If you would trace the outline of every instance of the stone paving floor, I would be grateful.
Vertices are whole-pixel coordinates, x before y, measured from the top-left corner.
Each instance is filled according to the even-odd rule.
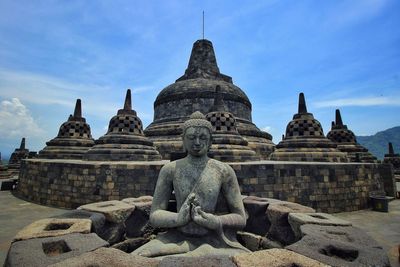
[[[391,261],[392,267],[400,267],[398,260],[398,253],[397,249],[400,244],[400,199],[389,202],[389,213],[374,212],[370,210],[365,210],[353,212],[339,213],[334,215],[338,217],[352,222],[354,226],[358,227],[364,230],[382,246],[387,251]],[[8,191],[0,191],[0,266],[4,264],[8,249],[13,238],[20,229],[36,220],[62,214],[66,210],[43,206],[28,202],[15,197]]]

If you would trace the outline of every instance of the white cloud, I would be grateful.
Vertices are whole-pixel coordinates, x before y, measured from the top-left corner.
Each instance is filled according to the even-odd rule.
[[[362,98],[344,98],[324,101],[320,101],[313,104],[318,108],[331,107],[356,106],[400,106],[400,98],[380,97],[366,97]]]
[[[20,138],[24,136],[41,136],[44,132],[38,125],[33,118],[30,113],[26,106],[22,104],[18,98],[12,98],[10,101],[6,100],[2,101],[0,105],[0,135],[4,138]]]
[[[262,127],[261,130],[269,133],[271,131],[272,127],[270,126],[264,126],[266,127]]]

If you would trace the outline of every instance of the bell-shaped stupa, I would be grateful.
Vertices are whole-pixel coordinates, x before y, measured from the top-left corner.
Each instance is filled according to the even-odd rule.
[[[286,129],[286,133],[283,140],[276,146],[276,150],[272,153],[270,158],[271,160],[286,161],[309,161],[332,162],[348,162],[347,155],[337,149],[337,145],[327,138],[324,135],[322,127],[319,121],[315,119],[312,113],[308,113],[303,92],[299,94],[299,100],[298,113],[293,116],[293,120],[289,122]]]
[[[205,114],[209,112],[214,103],[216,85],[220,86],[220,92],[226,104],[227,112],[231,113],[235,118],[238,132],[248,142],[248,146],[255,151],[262,158],[267,158],[272,151],[274,146],[271,135],[262,131],[252,123],[251,112],[252,106],[247,96],[240,88],[233,84],[231,77],[220,73],[217,63],[212,43],[207,40],[203,39],[195,42],[193,46],[188,66],[183,76],[177,79],[176,82],[168,86],[161,91],[154,102],[154,121],[145,129],[145,134],[152,140],[164,159],[175,158],[174,154],[181,154],[183,150],[181,139],[182,130],[181,126],[189,117],[194,111],[199,111]]]
[[[25,138],[22,138],[20,145],[20,147],[15,149],[14,151],[11,155],[8,164],[8,170],[9,176],[18,176],[22,160],[23,159],[25,159],[29,157],[29,151],[25,146]]]
[[[107,133],[95,141],[95,145],[89,150],[87,152],[84,157],[85,160],[100,161],[148,161],[161,160],[161,156],[148,138],[144,136],[142,123],[135,110],[132,110],[131,94],[131,90],[128,88],[126,95],[125,101],[123,109],[118,110],[117,115],[111,118]]]
[[[390,141],[388,144],[388,153],[384,155],[383,163],[389,163],[393,165],[393,168],[396,179],[400,179],[400,154],[394,152],[393,144]]]
[[[221,93],[221,89],[219,85],[216,87],[214,104],[207,115],[206,113],[206,119],[211,122],[213,128],[212,139],[212,145],[208,154],[211,157],[218,160],[227,162],[250,161],[259,160],[259,158],[255,152],[248,146],[248,142],[238,133],[235,118],[230,112],[228,112]]]
[[[83,154],[91,147],[94,145],[94,140],[91,135],[90,127],[86,120],[82,115],[82,109],[81,100],[77,98],[74,113],[74,114],[69,116],[68,120],[61,125],[57,136],[53,139],[45,143],[47,146],[39,152],[38,158],[59,159],[82,159]]]
[[[372,163],[377,162],[377,158],[372,155],[366,148],[357,143],[356,136],[352,131],[348,129],[347,125],[344,125],[342,119],[341,114],[339,109],[336,109],[335,122],[332,122],[332,127],[330,132],[328,132],[327,137],[331,140],[337,144],[337,148],[341,151],[347,153],[348,158],[352,162],[368,162]]]

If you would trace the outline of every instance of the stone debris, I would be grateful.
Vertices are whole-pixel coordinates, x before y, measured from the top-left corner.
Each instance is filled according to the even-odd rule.
[[[296,266],[319,267],[329,267],[329,265],[324,264],[320,262],[297,253],[284,249],[269,249],[250,253],[244,253],[233,256],[233,261],[237,267],[255,267],[253,266],[262,267],[289,267]]]
[[[267,215],[271,225],[268,232],[267,236],[274,240],[278,241],[285,245],[293,243],[295,239],[294,233],[288,221],[288,215],[293,212],[300,213],[312,213],[316,211],[309,207],[304,206],[296,203],[282,201],[269,204],[267,211]]]
[[[106,218],[107,221],[115,223],[123,223],[130,215],[135,208],[135,206],[127,204],[127,203],[121,201],[113,200],[109,200],[111,201],[106,201],[94,203],[92,203],[80,206],[78,209],[86,210],[89,211],[103,213]]]
[[[90,233],[92,221],[88,219],[53,218],[52,218],[36,221],[20,230],[14,238],[14,241],[31,239],[34,238],[50,237],[66,235],[66,234],[79,233],[85,234]]]
[[[349,222],[338,218],[332,215],[325,213],[290,213],[288,216],[288,221],[292,228],[295,234],[296,240],[299,240],[302,236],[301,229],[300,231],[300,226],[306,224],[313,224],[329,226],[349,226],[353,225]]]
[[[131,255],[117,249],[111,248],[100,248],[94,251],[85,253],[77,257],[70,258],[58,263],[48,266],[51,267],[66,267],[64,266],[73,267],[133,267],[154,267],[158,266],[159,260],[147,258],[144,257]]]
[[[94,250],[101,247],[108,246],[108,243],[100,238],[95,233],[87,234],[74,233],[76,234],[69,234],[61,236],[44,238],[37,238],[15,242],[10,247],[4,266],[7,267],[38,267],[47,266],[51,264],[59,262],[68,258],[74,257],[86,252]]]
[[[271,202],[267,199],[254,196],[249,196],[245,198],[244,197],[243,202],[244,206],[247,213],[248,217],[244,231],[250,232],[256,234],[264,236],[266,235],[268,231],[270,226],[270,222],[266,212],[268,207]]]
[[[364,266],[385,267],[390,267],[389,259],[381,246],[379,246],[376,241],[371,238],[362,231],[354,227],[348,226],[326,226],[310,224],[300,226],[301,231],[304,236],[297,242],[286,247],[287,249],[309,257],[332,266],[339,267],[360,267]]]

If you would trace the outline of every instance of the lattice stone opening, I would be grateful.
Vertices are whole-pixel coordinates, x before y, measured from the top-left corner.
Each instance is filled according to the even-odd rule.
[[[65,230],[69,229],[72,225],[72,223],[51,223],[47,225],[44,229],[46,231]]]
[[[57,241],[42,243],[42,247],[43,251],[46,255],[47,256],[52,257],[57,256],[61,254],[66,253],[71,251],[71,249],[68,245],[64,240],[59,240]]]

